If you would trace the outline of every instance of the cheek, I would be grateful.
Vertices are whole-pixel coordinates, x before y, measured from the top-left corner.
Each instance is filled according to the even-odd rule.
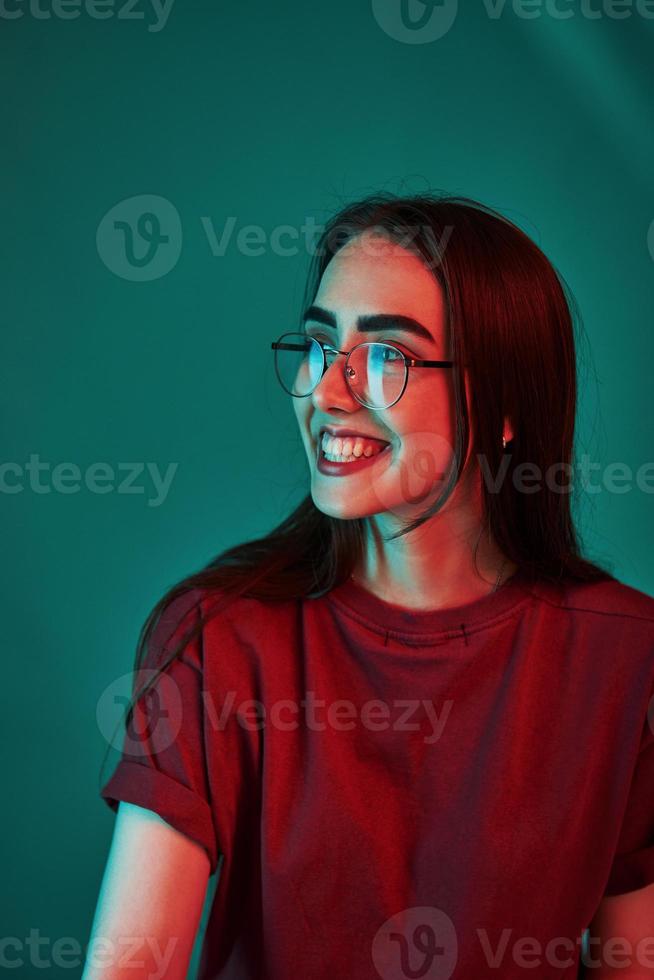
[[[440,432],[432,428],[411,430],[398,435],[398,441],[387,466],[377,474],[371,474],[372,483],[371,488],[374,494],[376,508],[385,512],[395,514],[398,518],[411,513],[415,507],[428,507],[441,495],[453,461],[453,454],[449,439]]]
[[[406,503],[423,499],[425,494],[440,487],[445,479],[454,459],[454,435],[452,407],[443,391],[436,398],[433,386],[426,386],[421,398],[415,398],[389,411],[383,421],[389,432],[393,432],[394,449],[390,464],[385,477],[396,485],[399,479]],[[390,499],[386,503],[390,505]]]
[[[428,482],[443,478],[453,458],[454,452],[449,434],[433,428],[415,429],[402,435],[397,449],[393,454],[392,463],[407,476],[413,475]]]
[[[396,441],[402,453],[417,442],[424,442],[433,439],[433,443],[451,445],[454,433],[452,408],[445,397],[434,398],[433,388],[431,392],[426,392],[422,398],[416,398],[389,411],[383,421],[388,431],[394,433]]]

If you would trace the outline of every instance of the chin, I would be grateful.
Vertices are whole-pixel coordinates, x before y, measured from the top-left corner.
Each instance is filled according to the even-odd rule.
[[[316,493],[313,488],[311,494],[314,505],[320,511],[330,517],[343,520],[354,520],[368,516],[375,511],[353,505],[352,500],[338,499],[338,495],[332,495],[331,497],[324,493]]]
[[[312,494],[314,504],[318,510],[327,516],[337,519],[348,520],[352,520],[362,516],[346,504],[339,506],[337,501],[331,502],[326,501],[319,496]]]

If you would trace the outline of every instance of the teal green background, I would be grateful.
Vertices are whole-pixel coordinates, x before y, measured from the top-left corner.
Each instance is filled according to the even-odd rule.
[[[470,196],[496,207],[528,231],[564,274],[580,305],[589,342],[582,370],[579,448],[603,467],[618,460],[636,469],[653,458],[651,386],[654,259],[646,239],[654,217],[653,20],[575,15],[569,19],[519,17],[508,5],[500,18],[490,18],[482,2],[466,3],[447,35],[428,44],[402,43],[381,29],[369,2],[215,4],[176,0],[164,28],[153,32],[150,6],[144,19],[45,18],[7,1],[22,17],[0,18],[3,202],[1,331],[3,460],[23,466],[33,453],[49,465],[140,462],[177,465],[170,491],[161,506],[148,506],[153,490],[144,474],[138,481],[145,493],[35,492],[2,493],[5,704],[3,936],[71,937],[86,946],[115,817],[97,795],[99,769],[107,744],[95,713],[103,692],[132,666],[139,627],[165,589],[227,547],[267,532],[306,494],[309,477],[290,404],[274,378],[269,342],[296,324],[309,254],[248,254],[235,238],[245,225],[259,225],[267,239],[280,224],[299,227],[312,215],[319,224],[347,200],[383,188],[399,192],[441,189]],[[95,239],[103,218],[119,201],[155,194],[171,202],[181,218],[180,257],[167,274],[149,281],[128,281],[106,266]],[[627,492],[584,496],[581,530],[589,557],[611,564],[620,580],[653,595],[652,496],[634,486]],[[26,946],[20,977],[79,977],[81,967],[36,967]],[[224,256],[212,255],[205,228],[209,217],[219,234],[230,215],[237,223]]]

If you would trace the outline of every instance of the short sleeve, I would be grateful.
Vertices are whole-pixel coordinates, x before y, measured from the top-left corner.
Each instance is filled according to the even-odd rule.
[[[604,893],[605,897],[633,891],[654,883],[654,697],[649,702],[650,709],[645,724],[618,843],[607,886]]]
[[[117,811],[119,801],[129,802],[155,812],[174,828],[203,846],[209,857],[212,875],[217,867],[218,849],[210,797],[205,739],[203,684],[204,672],[204,650],[201,631],[194,634],[171,663],[160,673],[152,688],[136,702],[131,720],[124,732],[122,753],[113,774],[99,792],[112,810]],[[161,668],[169,655],[199,621],[201,592],[196,589],[175,597],[164,609],[150,637],[132,696]]]

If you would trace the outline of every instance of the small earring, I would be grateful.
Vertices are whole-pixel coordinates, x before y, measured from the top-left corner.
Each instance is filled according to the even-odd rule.
[[[506,439],[504,435],[502,438],[503,449],[506,449]]]

